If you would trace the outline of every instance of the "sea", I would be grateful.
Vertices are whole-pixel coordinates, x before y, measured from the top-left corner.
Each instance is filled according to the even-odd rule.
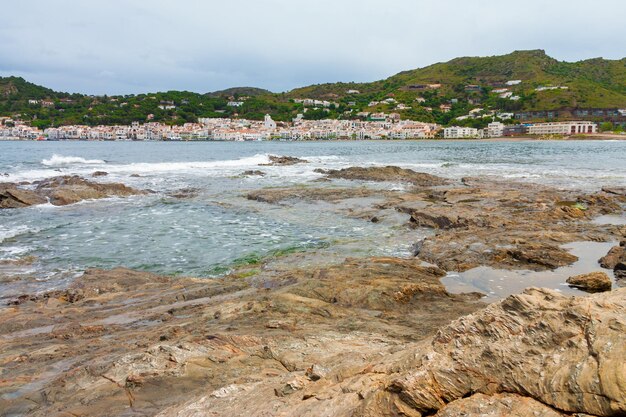
[[[93,180],[120,183],[154,192],[146,195],[88,201],[61,207],[46,204],[29,208],[0,210],[0,303],[23,293],[45,291],[64,287],[88,268],[111,268],[119,266],[162,274],[211,278],[224,275],[239,265],[292,253],[324,254],[308,257],[308,267],[349,257],[384,256],[410,257],[412,245],[430,232],[366,221],[345,215],[345,207],[322,202],[273,205],[247,200],[246,193],[263,188],[287,186],[315,187],[336,186],[319,180],[323,177],[316,169],[394,165],[449,178],[477,176],[545,184],[563,188],[596,191],[603,186],[626,186],[626,141],[439,141],[208,142],[40,142],[18,141],[0,142],[0,182],[34,181],[61,175],[79,175],[89,178],[94,171],[106,171],[108,175]],[[518,290],[530,282],[535,286],[532,273],[524,276],[507,271],[507,280],[495,271],[477,271],[466,274],[452,274],[444,280],[452,291],[478,290],[496,298]],[[287,155],[307,159],[308,163],[289,166],[264,166],[271,155]],[[551,281],[542,276],[535,277],[538,283],[546,282],[566,292],[561,275]],[[407,185],[399,184],[364,184],[370,187],[401,190]],[[26,257],[33,261],[23,265],[1,262]],[[609,243],[597,247],[589,259],[609,249]],[[262,170],[265,176],[243,176],[246,170]],[[590,252],[575,245],[571,249],[584,254]]]

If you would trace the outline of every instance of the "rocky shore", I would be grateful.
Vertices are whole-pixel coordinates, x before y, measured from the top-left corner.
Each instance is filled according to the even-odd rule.
[[[392,228],[429,230],[428,238],[413,243],[414,258],[378,257],[351,258],[310,268],[310,253],[292,253],[235,268],[225,277],[211,279],[163,276],[121,268],[87,271],[65,288],[17,297],[0,310],[0,415],[65,416],[472,416],[495,415],[540,416],[617,416],[626,414],[626,290],[623,285],[626,226],[594,223],[597,216],[623,213],[626,197],[614,189],[590,193],[559,190],[537,185],[473,178],[456,181],[395,167],[355,168],[323,172],[327,182],[298,186],[262,189],[245,193],[246,202],[262,209],[264,205],[329,204],[337,215],[381,223]],[[602,292],[571,297],[550,289],[532,288],[487,305],[478,293],[451,294],[440,281],[450,271],[465,271],[481,265],[503,270],[550,271],[578,260],[561,245],[580,241],[617,242],[592,271],[594,277],[574,277],[572,285]],[[81,179],[64,177],[50,182],[0,188],[0,196],[13,196],[13,190],[26,190],[53,202],[58,187],[111,187]],[[131,195],[141,191],[116,186],[98,190],[104,195]],[[406,184],[403,190],[369,186],[386,182]],[[612,273],[608,287],[601,271]]]
[[[115,196],[124,197],[146,193],[143,191],[137,190],[120,183],[102,183],[90,181],[78,176],[61,176],[30,183],[26,182],[20,183],[0,183],[0,209],[15,208],[20,208],[48,203],[58,206],[73,204],[84,200],[105,198]],[[106,176],[105,172],[98,171],[92,176],[97,177]]]

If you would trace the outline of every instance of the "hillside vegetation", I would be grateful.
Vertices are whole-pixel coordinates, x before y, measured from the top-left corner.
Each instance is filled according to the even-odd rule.
[[[331,83],[307,86],[284,93],[274,93],[254,87],[240,87],[204,94],[181,91],[175,91],[123,96],[90,96],[57,92],[28,82],[18,77],[0,78],[0,115],[20,118],[42,127],[64,124],[111,124],[150,120],[176,124],[195,121],[201,117],[236,117],[259,119],[269,112],[277,121],[287,121],[302,112],[307,119],[336,118],[355,118],[359,112],[399,112],[403,118],[448,124],[458,117],[477,107],[504,112],[535,111],[580,108],[626,108],[626,58],[619,60],[591,59],[574,63],[562,62],[550,57],[542,50],[518,51],[503,56],[481,57],[464,57],[418,69],[402,72],[383,80],[367,83]],[[299,104],[301,98],[328,101],[327,106]],[[227,106],[231,100],[245,101],[241,107]],[[518,85],[507,85],[508,81],[521,80]],[[501,97],[503,88],[511,97]],[[440,109],[441,105],[450,105],[450,109]]]

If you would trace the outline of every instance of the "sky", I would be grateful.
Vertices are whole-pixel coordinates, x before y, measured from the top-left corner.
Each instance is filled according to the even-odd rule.
[[[463,56],[482,56],[499,55],[522,49],[543,49],[556,60],[571,61],[599,57],[618,60],[626,56],[626,0],[526,0],[522,2],[500,0],[221,0],[6,0],[0,9],[0,76],[15,75],[56,90],[89,94],[129,94],[173,90],[185,90],[203,93],[236,86],[255,86],[278,92],[312,84],[341,81],[372,81],[385,78],[401,71],[417,68]]]

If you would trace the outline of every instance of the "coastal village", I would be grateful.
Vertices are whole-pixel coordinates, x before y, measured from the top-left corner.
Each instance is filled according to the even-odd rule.
[[[483,129],[455,126],[445,128],[437,124],[406,120],[401,120],[398,114],[382,114],[374,115],[366,121],[325,119],[321,120],[305,120],[299,115],[292,123],[276,122],[267,114],[264,121],[242,119],[210,118],[199,119],[198,123],[188,123],[172,126],[156,122],[142,123],[134,122],[130,125],[98,126],[74,125],[55,127],[42,130],[19,121],[15,121],[9,118],[0,118],[0,140],[82,140],[105,141],[195,141],[204,140],[227,141],[302,140],[396,140],[419,139],[474,139],[525,136],[539,136],[558,135],[562,136],[594,134],[598,133],[598,124],[588,121],[573,121],[540,123],[506,124],[496,120]]]
[[[361,91],[354,89],[344,90],[345,97],[339,101],[300,98],[290,99],[291,103],[298,106],[299,112],[291,119],[273,120],[272,115],[260,113],[254,119],[242,117],[241,113],[253,97],[238,94],[224,97],[225,108],[231,111],[216,110],[217,116],[180,119],[173,113],[169,122],[152,114],[126,125],[113,123],[93,124],[65,124],[42,126],[20,113],[0,118],[0,140],[82,140],[105,141],[257,141],[280,140],[398,140],[425,139],[483,139],[507,137],[563,137],[598,134],[601,129],[599,123],[604,122],[622,132],[626,121],[626,108],[575,108],[566,110],[526,111],[497,110],[508,107],[502,103],[519,102],[523,80],[510,80],[503,83],[492,83],[491,87],[469,84],[463,88],[466,99],[450,98],[435,101],[436,105],[426,99],[442,89],[444,84],[409,84],[404,89],[411,94],[403,98],[392,93],[381,99],[360,101]],[[28,99],[28,106],[64,111],[65,106],[73,103],[71,99],[48,100]],[[413,108],[423,112],[454,115],[449,121],[426,122],[407,114]],[[190,104],[188,99],[156,101],[156,96],[149,96],[158,105],[155,111],[174,112],[180,107]],[[569,90],[565,85],[542,85],[534,88],[533,92],[543,94]],[[498,107],[482,104],[479,96],[484,93],[501,101]],[[103,98],[122,108],[128,107],[126,101],[118,103],[118,98]],[[461,104],[467,114],[457,112]],[[327,94],[338,99],[338,94]]]

